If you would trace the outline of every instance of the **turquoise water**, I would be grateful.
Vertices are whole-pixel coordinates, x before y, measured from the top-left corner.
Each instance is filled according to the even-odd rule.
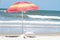
[[[34,18],[36,19],[28,17],[27,15],[33,15],[46,16],[55,16],[60,17],[60,11],[53,11],[43,10],[40,10],[36,11],[29,11],[25,13],[24,14],[24,19],[27,20],[33,20],[31,19],[35,20],[39,19],[37,20],[42,20],[41,18]],[[0,15],[0,20],[20,20],[22,17],[22,13],[21,12],[19,13],[10,13],[2,12],[1,10]],[[50,20],[48,21],[60,21],[60,19],[49,19]],[[47,21],[48,19],[43,19]]]
[[[29,23],[24,23],[24,26],[26,26],[26,28],[24,28],[24,32],[26,32],[26,31],[32,31],[36,33],[59,33],[60,32],[60,11],[54,11],[53,10],[51,11],[51,10],[38,10],[38,11],[28,11],[28,12],[24,13],[24,16],[23,17],[25,18],[23,19],[24,21],[39,21],[35,24],[34,23],[31,23],[29,22]],[[0,11],[0,21],[17,21],[18,20],[20,21],[22,20],[22,13],[20,12],[20,13],[7,13],[3,11]],[[10,27],[6,28],[6,26],[3,28],[3,27],[0,28],[0,33],[6,34],[5,33],[8,33],[8,34],[11,33],[11,34],[17,33],[17,34],[22,33],[22,27],[20,26],[16,28],[12,27],[11,29]],[[40,22],[46,22],[47,21],[47,22],[54,22],[54,24],[51,23],[50,25],[49,23],[46,24],[44,24],[43,23],[42,24]],[[15,23],[14,25],[22,25],[23,24]],[[3,25],[4,23],[0,23],[0,25]],[[27,24],[30,28],[27,28]],[[50,27],[56,27],[56,28],[50,28]],[[30,17],[30,16],[35,16],[35,17]],[[7,23],[6,24],[10,25],[10,24]],[[38,22],[41,24],[38,24]],[[14,23],[11,23],[11,25]],[[55,23],[56,21],[57,23]],[[30,16],[29,15],[30,15]],[[36,18],[35,17],[36,17]],[[40,18],[39,17],[40,17]],[[59,23],[58,22],[59,22]],[[32,28],[33,27],[33,28]]]

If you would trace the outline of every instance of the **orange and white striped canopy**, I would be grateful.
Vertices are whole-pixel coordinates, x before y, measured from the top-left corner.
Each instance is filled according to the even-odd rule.
[[[15,3],[7,9],[7,12],[24,12],[30,10],[38,10],[38,6],[36,6],[36,5],[29,2],[17,2]]]

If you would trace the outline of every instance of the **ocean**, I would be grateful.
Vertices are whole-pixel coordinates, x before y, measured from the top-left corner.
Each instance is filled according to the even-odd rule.
[[[37,33],[35,34],[45,33],[43,34],[48,33],[60,33],[60,11],[50,10],[41,10],[33,11],[29,11],[25,13],[23,13],[23,28],[22,27],[22,13],[21,12],[15,13],[6,13],[6,11],[5,10],[1,10],[0,8],[0,33],[3,34],[21,34],[22,33],[22,29],[24,30],[24,34],[26,32],[30,32],[28,31],[32,32],[30,31]]]

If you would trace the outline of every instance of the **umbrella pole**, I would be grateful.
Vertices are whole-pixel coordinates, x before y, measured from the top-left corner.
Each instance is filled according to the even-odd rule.
[[[22,12],[22,35],[24,33],[23,22],[23,13],[25,12]]]

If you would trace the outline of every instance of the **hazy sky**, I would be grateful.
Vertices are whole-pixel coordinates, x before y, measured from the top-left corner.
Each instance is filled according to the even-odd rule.
[[[43,10],[59,10],[60,12],[60,0],[0,0],[0,8],[7,8],[14,3],[20,1],[28,1],[33,3],[37,5],[37,7],[38,5],[40,9]]]

